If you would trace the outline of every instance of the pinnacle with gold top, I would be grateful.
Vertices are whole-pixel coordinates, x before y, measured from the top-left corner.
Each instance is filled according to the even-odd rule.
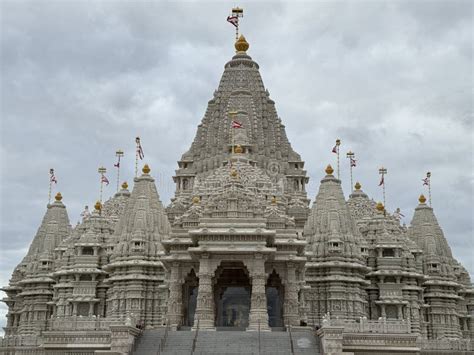
[[[142,167],[142,172],[145,174],[149,174],[151,170],[148,164],[145,164],[143,168]]]
[[[382,212],[386,209],[385,208],[382,202],[378,202],[376,205],[376,207],[377,211]]]
[[[420,204],[425,204],[426,200],[425,196],[422,194],[418,197],[420,198],[418,199]]]
[[[123,182],[121,186],[122,188],[122,189],[126,190],[128,187],[128,183],[127,182]]]
[[[102,207],[102,205],[100,201],[97,201],[94,206],[95,210],[100,211],[101,211]]]
[[[334,170],[330,164],[326,167],[325,171],[327,175],[332,175],[334,171]]]
[[[63,197],[62,196],[60,192],[58,192],[55,196],[55,200],[59,202],[61,201]]]
[[[354,186],[356,190],[360,190],[362,186],[361,185],[359,182],[356,182],[355,186]]]
[[[238,39],[235,44],[235,48],[237,52],[244,53],[248,50],[249,46],[249,43],[248,43],[243,35],[240,35],[240,36]]]

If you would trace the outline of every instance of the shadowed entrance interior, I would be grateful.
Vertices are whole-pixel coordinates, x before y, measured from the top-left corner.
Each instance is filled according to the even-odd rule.
[[[267,307],[269,323],[269,327],[284,327],[283,316],[283,299],[284,291],[281,279],[277,273],[273,270],[268,279],[266,286]]]
[[[216,327],[228,327],[245,328],[248,326],[250,306],[250,301],[251,287],[247,269],[242,262],[222,262],[216,272],[214,288],[216,311]]]

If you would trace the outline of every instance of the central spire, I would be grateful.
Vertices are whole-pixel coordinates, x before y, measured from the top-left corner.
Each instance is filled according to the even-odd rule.
[[[231,166],[236,153],[242,154],[250,165],[263,169],[288,199],[300,200],[307,205],[305,186],[308,181],[301,156],[293,150],[286,134],[285,127],[277,113],[274,102],[264,84],[259,71],[259,66],[248,54],[249,44],[244,36],[240,35],[235,43],[236,54],[226,64],[218,87],[208,105],[207,109],[201,122],[198,126],[196,135],[190,149],[182,155],[174,180],[176,184],[176,197],[186,196],[185,200],[190,202],[195,183],[225,165]]]

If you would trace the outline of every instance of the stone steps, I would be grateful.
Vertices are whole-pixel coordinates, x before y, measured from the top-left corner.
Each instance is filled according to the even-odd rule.
[[[278,331],[260,333],[260,352],[259,349],[259,340],[258,332],[234,331],[225,330],[227,331],[199,331],[194,355],[291,355],[290,337],[288,332]],[[169,331],[165,348],[160,355],[190,355],[195,334],[195,331]],[[319,343],[319,338],[314,335],[313,331],[304,329],[292,332],[294,355],[315,355],[320,354]],[[164,334],[164,330],[146,330],[138,341],[133,355],[157,355],[160,342]]]

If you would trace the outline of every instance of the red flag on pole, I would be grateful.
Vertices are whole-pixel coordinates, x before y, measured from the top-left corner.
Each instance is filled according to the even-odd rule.
[[[381,179],[379,185],[380,186],[384,185],[384,176],[382,173]]]
[[[144,153],[141,145],[140,138],[138,137],[136,137],[137,151],[139,157],[141,161],[144,157]]]
[[[232,128],[243,128],[243,127],[242,123],[241,123],[237,121],[233,120],[231,124]]]
[[[57,184],[57,180],[54,173],[54,169],[50,169],[50,182],[55,182],[53,183]]]
[[[231,23],[233,26],[238,27],[238,17],[236,16],[228,16],[227,18],[227,22]]]
[[[109,185],[109,181],[105,175],[102,175],[101,180],[101,182],[106,183],[104,184]]]

